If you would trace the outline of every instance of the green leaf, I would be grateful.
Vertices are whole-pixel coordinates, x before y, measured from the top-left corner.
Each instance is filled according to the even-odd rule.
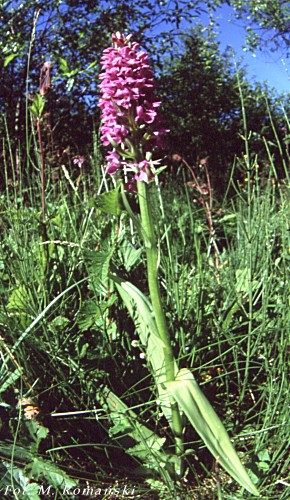
[[[124,209],[120,192],[120,186],[113,190],[101,194],[96,197],[94,201],[95,206],[107,214],[119,216]]]
[[[269,453],[267,449],[262,449],[257,455],[259,460],[255,462],[259,470],[265,471],[269,470],[271,462],[271,459]]]
[[[12,443],[4,441],[0,441],[1,451],[1,456],[7,457],[9,461],[10,461],[12,454],[13,456],[15,461],[20,462],[25,462],[23,463],[31,462],[33,459],[33,454],[29,451],[28,450],[17,445],[16,446]]]
[[[40,488],[41,488],[39,484],[35,483],[28,483],[23,491],[24,495],[25,496],[21,497],[21,500],[39,500],[40,498],[39,494]]]
[[[9,374],[7,378],[6,379],[3,377],[0,378],[0,393],[4,392],[12,385],[13,385],[16,380],[22,375],[23,370],[22,368],[18,368],[13,372],[8,372]],[[2,383],[2,379],[4,378],[4,380]]]
[[[36,483],[29,483],[29,479],[24,473],[23,467],[19,466],[12,465],[10,460],[4,461],[2,457],[0,468],[0,491],[3,492],[5,491],[4,498],[16,498],[15,494],[17,491],[21,492],[21,496],[17,496],[17,498],[21,498],[21,500],[39,500],[40,498],[39,494],[40,485]],[[14,460],[12,464],[15,464]],[[1,451],[2,453],[2,446]]]
[[[69,73],[69,69],[68,64],[66,60],[64,58],[60,57],[59,60],[60,61],[59,72],[63,75],[67,75],[65,74]]]
[[[101,314],[101,313],[100,309],[97,303],[93,301],[88,301],[84,303],[79,311],[77,318],[77,324],[79,328],[82,332],[88,329],[92,326],[94,325],[94,324]]]
[[[129,282],[122,279],[114,273],[109,275],[116,285],[118,291],[133,320],[140,339],[141,344],[146,352],[146,357],[156,384],[157,389],[162,410],[170,425],[172,425],[171,398],[164,386],[166,379],[164,351],[165,345],[159,337],[158,331],[153,313],[152,306],[148,299],[139,289]],[[175,371],[177,374],[177,365],[175,365]]]
[[[249,268],[246,268],[242,269],[237,269],[235,274],[236,276],[236,282],[235,286],[237,292],[245,293],[249,291],[250,285],[252,286],[253,290],[257,288],[258,283],[257,280],[252,280],[252,283],[251,280],[251,273]]]
[[[97,65],[98,61],[96,61],[98,60],[94,61],[91,63],[89,65],[86,69],[87,70],[89,70],[93,68]]]
[[[77,483],[74,479],[70,478],[66,473],[52,462],[39,457],[35,457],[32,463],[26,466],[25,470],[29,475],[32,478],[37,481],[44,478],[51,485],[56,488],[61,487],[62,489],[67,488],[67,489],[75,487]]]
[[[103,302],[97,303],[96,301],[90,300],[86,301],[81,308],[78,314],[77,319],[77,324],[81,331],[84,331],[90,328],[98,322],[99,318],[102,318],[106,310],[110,308],[117,299],[116,295],[111,295],[109,300]]]
[[[126,271],[130,271],[130,270],[139,259],[143,251],[143,248],[140,248],[136,249],[133,244],[129,241],[125,240],[121,246],[118,252],[121,258],[123,263],[126,270]]]
[[[173,473],[173,467],[174,457],[166,453],[162,448],[166,440],[160,437],[151,430],[139,422],[137,414],[132,410],[117,396],[105,386],[100,394],[100,402],[110,413],[111,418],[114,425],[110,430],[110,435],[118,440],[122,439],[122,446],[125,442],[124,437],[129,435],[136,443],[133,447],[129,440],[130,446],[125,448],[127,453],[138,458],[149,468],[159,471],[167,466],[167,470]]]
[[[25,286],[24,285],[20,285],[19,287],[13,290],[9,298],[8,304],[7,305],[7,309],[10,310],[16,310],[17,312],[22,311],[26,311],[27,309],[27,304],[29,300],[29,294]]]
[[[223,217],[218,219],[219,224],[220,223],[229,222],[229,221],[231,222],[236,220],[237,216],[236,214],[228,214],[224,216]]]
[[[59,315],[54,318],[49,325],[49,328],[56,332],[63,331],[70,322],[70,320],[64,316]]]
[[[228,434],[220,419],[209,402],[200,389],[191,372],[186,369],[181,369],[175,381],[165,383],[166,386],[178,404],[180,408],[185,414],[212,454],[215,459],[238,483],[255,496],[259,496],[259,492],[251,481],[245,468],[241,462],[232,444]]]
[[[33,420],[29,420],[25,423],[29,431],[31,437],[34,439],[35,443],[30,448],[34,453],[37,452],[40,444],[41,440],[45,439],[49,433],[49,429],[40,424],[40,423]]]
[[[84,253],[85,259],[88,263],[89,268],[91,273],[105,286],[108,280],[109,266],[115,250],[115,246],[109,247],[109,246],[102,251],[85,251]]]
[[[10,55],[5,57],[4,62],[3,64],[4,68],[13,60],[20,54],[17,53],[15,54],[10,54]]]
[[[35,96],[32,104],[29,108],[32,114],[34,114],[37,118],[41,118],[45,105],[45,101],[41,95],[40,94],[36,94]]]

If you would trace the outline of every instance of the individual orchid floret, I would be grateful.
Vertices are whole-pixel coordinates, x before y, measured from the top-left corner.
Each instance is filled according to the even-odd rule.
[[[111,175],[113,175],[118,171],[121,164],[121,159],[118,153],[110,151],[106,157],[107,163],[107,173]]]
[[[82,168],[83,164],[86,162],[86,158],[83,156],[78,155],[73,158],[73,164],[79,165],[77,166],[80,168]]]
[[[148,161],[144,160],[138,164],[137,167],[137,172],[135,175],[135,179],[138,181],[143,181],[147,183],[152,177],[152,173],[150,169],[150,164]]]

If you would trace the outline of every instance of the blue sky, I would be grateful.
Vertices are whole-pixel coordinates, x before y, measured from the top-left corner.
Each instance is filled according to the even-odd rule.
[[[220,34],[218,38],[221,43],[222,50],[227,46],[232,46],[237,54],[237,59],[242,57],[245,65],[247,65],[249,80],[253,82],[262,82],[267,81],[269,87],[273,87],[280,93],[285,92],[290,93],[290,60],[285,57],[285,54],[276,52],[258,51],[254,54],[248,51],[242,50],[245,43],[245,30],[241,21],[234,20],[230,21],[232,17],[232,8],[225,6],[218,10],[215,17],[218,19],[220,26]]]
[[[219,32],[217,39],[220,43],[220,48],[222,52],[228,47],[233,47],[236,61],[242,62],[242,67],[245,67],[247,72],[247,79],[253,84],[256,82],[263,83],[267,83],[268,87],[276,89],[278,94],[285,93],[290,93],[290,58],[287,59],[285,53],[281,51],[271,52],[266,50],[259,50],[255,53],[244,49],[246,38],[246,30],[243,21],[239,21],[234,18],[233,10],[230,6],[224,5],[215,11],[214,19],[219,23]],[[186,32],[189,28],[201,23],[205,25],[209,24],[209,16],[205,13],[193,18],[191,23],[184,20],[181,24],[181,29]],[[160,31],[160,26],[156,29]],[[218,32],[216,28],[214,32]]]

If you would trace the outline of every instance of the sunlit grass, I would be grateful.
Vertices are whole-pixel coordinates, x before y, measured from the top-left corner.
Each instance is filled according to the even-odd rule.
[[[96,487],[114,483],[111,474],[130,485],[144,498],[153,498],[157,490],[161,499],[177,494],[182,498],[252,498],[237,487],[212,459],[195,433],[188,430],[185,435],[187,482],[175,485],[162,470],[148,482],[148,472],[132,454],[126,458],[124,450],[133,445],[126,433],[117,436],[112,432],[113,420],[101,401],[102,387],[108,387],[138,415],[138,421],[166,439],[170,450],[169,431],[156,403],[156,395],[134,327],[106,272],[106,266],[117,266],[122,274],[147,294],[144,257],[138,237],[133,238],[126,215],[110,216],[95,208],[94,195],[109,188],[99,161],[97,144],[77,186],[77,172],[60,169],[58,182],[47,181],[47,221],[42,222],[39,173],[32,164],[30,181],[21,171],[9,178],[12,151],[8,143],[6,161],[6,189],[0,197],[1,223],[0,263],[1,267],[0,314],[2,364],[0,369],[2,461],[0,487],[24,488],[24,477],[30,477],[40,484],[53,484],[61,498],[64,484],[70,487],[87,480]],[[266,175],[260,176],[257,159],[238,159],[236,168],[247,172],[244,182],[232,182],[226,200],[215,200],[212,214],[219,257],[217,268],[205,211],[188,185],[185,172],[181,170],[177,182],[169,181],[156,192],[156,217],[161,251],[160,260],[161,288],[175,353],[181,365],[190,369],[223,420],[233,439],[236,448],[250,471],[264,498],[285,500],[289,492],[289,458],[287,450],[289,439],[289,387],[287,357],[289,353],[290,306],[289,281],[290,218],[289,185],[278,179],[272,158]],[[40,460],[33,473],[26,464],[38,459],[46,459],[52,468],[52,473],[42,472]],[[101,261],[101,275],[94,272],[95,258],[110,253],[110,261]],[[32,420],[27,417],[27,404],[38,409]],[[63,474],[63,486],[53,477],[53,472]]]

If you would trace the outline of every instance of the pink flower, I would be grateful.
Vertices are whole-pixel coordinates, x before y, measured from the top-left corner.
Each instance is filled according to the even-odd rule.
[[[148,183],[150,177],[152,177],[152,174],[150,170],[150,165],[148,161],[145,160],[141,162],[137,165],[138,172],[135,175],[135,179],[139,181],[143,181],[147,183]]]
[[[111,174],[109,175],[114,175],[118,170],[121,163],[121,160],[119,155],[115,152],[109,152],[107,156],[106,155],[107,165],[107,173]]]
[[[84,156],[77,156],[73,158],[73,163],[78,165],[79,168],[81,168],[84,163],[85,163],[86,159]]]
[[[161,128],[157,110],[161,104],[154,93],[155,87],[153,73],[150,68],[147,54],[139,49],[139,44],[131,41],[132,35],[127,36],[117,33],[112,35],[113,46],[104,50],[101,60],[103,70],[100,76],[101,81],[100,85],[101,95],[99,106],[102,112],[101,139],[105,146],[114,145],[115,151],[108,154],[107,159],[107,172],[113,176],[123,164],[135,173],[135,179],[147,182],[151,176],[149,163],[145,159],[136,164],[136,157],[140,158],[140,154],[144,154],[150,149],[161,145],[163,137],[168,130]],[[128,160],[128,154],[124,154],[126,161],[122,161],[122,153],[125,149],[125,152],[131,151],[132,161]],[[142,137],[142,149],[140,143]]]

